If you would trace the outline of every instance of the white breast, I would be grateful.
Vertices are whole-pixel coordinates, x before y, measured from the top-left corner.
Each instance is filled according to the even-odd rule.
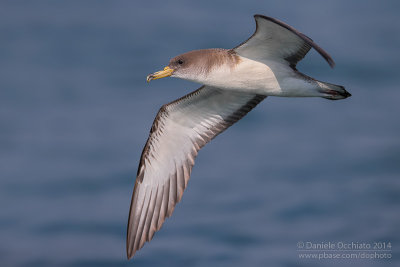
[[[234,90],[270,95],[280,95],[281,89],[279,82],[283,73],[289,73],[285,66],[279,63],[272,62],[267,65],[263,63],[249,59],[244,57],[240,57],[240,61],[237,65],[232,66],[225,64],[215,68],[202,78],[204,78],[204,84],[229,90]]]

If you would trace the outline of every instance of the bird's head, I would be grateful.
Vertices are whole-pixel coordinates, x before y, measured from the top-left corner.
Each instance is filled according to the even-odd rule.
[[[147,75],[147,82],[169,76],[179,78],[196,82],[203,82],[207,75],[212,71],[214,67],[219,66],[222,64],[227,63],[231,58],[229,50],[219,49],[206,49],[202,50],[196,50],[185,53],[177,56],[171,59],[168,65],[163,70]]]

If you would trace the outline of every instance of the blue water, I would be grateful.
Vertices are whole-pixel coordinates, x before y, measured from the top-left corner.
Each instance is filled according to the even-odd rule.
[[[0,10],[0,266],[389,266],[400,265],[400,144],[399,97],[400,25],[398,21],[399,1],[242,1],[233,2],[168,0],[143,3],[135,1],[1,1]],[[150,242],[128,263],[125,253],[125,236],[130,200],[139,158],[155,115],[160,106],[196,89],[198,85],[176,79],[165,79],[146,84],[145,75],[164,67],[172,56],[194,49],[216,47],[231,48],[248,38],[254,29],[253,13],[276,17],[292,25],[312,38],[332,55],[338,65],[332,70],[314,50],[297,67],[303,72],[321,80],[344,85],[354,96],[345,100],[268,98],[245,118],[206,146],[199,154],[187,190],[172,216]],[[297,244],[301,242],[392,242],[392,259],[347,259],[335,260],[299,259]]]

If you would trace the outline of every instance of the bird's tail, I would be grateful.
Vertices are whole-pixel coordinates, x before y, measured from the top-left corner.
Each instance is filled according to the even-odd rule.
[[[346,91],[344,87],[340,85],[337,85],[325,82],[317,81],[319,87],[318,91],[323,94],[321,97],[331,100],[337,100],[344,99],[351,96],[351,94],[347,91]]]

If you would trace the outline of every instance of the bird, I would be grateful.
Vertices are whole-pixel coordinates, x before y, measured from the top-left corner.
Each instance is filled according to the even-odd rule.
[[[147,82],[166,77],[174,77],[203,84],[200,88],[176,100],[162,106],[159,110],[152,125],[149,136],[141,155],[131,201],[128,223],[126,244],[127,258],[131,259],[144,244],[152,239],[155,232],[161,228],[166,218],[171,216],[177,203],[181,200],[184,191],[187,186],[198,151],[211,140],[243,117],[268,96],[293,97],[320,97],[332,100],[344,99],[352,95],[343,86],[320,81],[306,75],[297,70],[296,65],[313,47],[333,69],[335,64],[331,56],[311,39],[291,26],[275,18],[257,14],[254,18],[256,23],[256,30],[250,38],[232,49],[209,49],[195,50],[173,57],[165,68],[147,76]]]

